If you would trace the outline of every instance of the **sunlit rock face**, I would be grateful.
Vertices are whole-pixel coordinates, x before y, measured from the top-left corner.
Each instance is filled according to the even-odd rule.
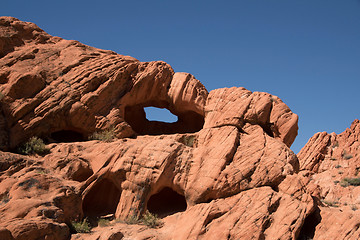
[[[317,182],[312,181],[312,173],[317,165],[309,154],[301,153],[301,162],[289,148],[297,135],[297,116],[277,97],[267,93],[249,91],[243,88],[223,88],[209,92],[195,77],[187,73],[176,73],[165,61],[141,62],[131,57],[51,36],[32,23],[26,23],[10,17],[1,17],[0,22],[0,149],[0,239],[120,239],[124,237],[139,239],[299,239],[316,237],[332,222],[329,212],[321,203]],[[12,153],[32,136],[42,137],[50,150],[48,154],[25,156]],[[148,120],[144,111],[146,107],[166,108],[179,119],[172,123]],[[139,224],[129,225],[129,219],[136,223],[147,211],[158,215],[163,224],[154,229]],[[87,219],[93,228],[91,234],[75,234],[72,223]],[[107,141],[89,140],[91,136],[104,130],[110,132],[116,139]],[[109,227],[96,227],[100,218],[114,219]],[[347,229],[352,232],[357,223],[351,212],[347,212],[352,219]],[[327,232],[327,239],[337,236]],[[359,236],[355,229],[351,236]]]

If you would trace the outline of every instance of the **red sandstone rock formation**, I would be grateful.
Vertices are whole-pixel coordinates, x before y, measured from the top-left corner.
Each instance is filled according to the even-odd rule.
[[[360,225],[360,217],[359,213],[360,203],[360,178],[359,174],[360,166],[360,120],[355,120],[348,129],[338,135],[334,133],[329,134],[325,132],[315,134],[303,148],[298,155],[302,172],[311,176],[309,184],[316,186],[317,197],[323,202],[320,208],[321,221],[316,228],[315,239],[359,239],[360,233],[359,227]]]
[[[202,84],[189,73],[177,73],[165,62],[141,62],[133,58],[90,47],[77,42],[50,36],[32,23],[26,23],[10,17],[1,17],[0,22],[0,91],[2,95],[0,109],[0,239],[214,239],[298,239],[345,236],[357,240],[356,219],[351,211],[342,216],[348,223],[347,229],[329,232],[325,229],[333,222],[332,211],[318,201],[324,194],[320,184],[313,181],[322,162],[323,146],[313,147],[322,151],[314,157],[303,149],[300,164],[297,157],[289,148],[297,134],[297,116],[277,97],[267,93],[251,92],[243,88],[224,88],[208,92]],[[47,142],[50,153],[44,156],[35,155],[25,156],[9,152],[33,136],[41,137]],[[179,117],[176,123],[148,121],[143,108],[149,106],[166,108]],[[93,228],[91,233],[75,234],[70,224],[86,218],[96,227],[98,218],[111,215],[115,217],[110,226]],[[154,229],[139,224],[129,225],[126,221],[141,216],[147,210],[160,216],[163,225]],[[87,141],[92,132],[113,128],[117,138],[114,142]]]

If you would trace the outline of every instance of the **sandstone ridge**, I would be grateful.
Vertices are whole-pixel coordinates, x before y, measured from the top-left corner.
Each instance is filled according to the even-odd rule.
[[[87,46],[78,42],[51,36],[32,23],[23,22],[11,17],[0,17],[0,24],[0,163],[0,239],[231,239],[306,239],[326,234],[330,238],[344,235],[351,239],[356,239],[360,236],[356,228],[358,222],[352,209],[345,208],[338,214],[349,220],[349,226],[338,232],[325,230],[331,229],[332,213],[321,201],[321,184],[313,181],[324,158],[312,157],[310,147],[305,147],[298,157],[289,149],[297,134],[297,116],[277,97],[267,93],[249,91],[244,88],[226,88],[209,91],[192,75],[187,73],[176,73],[165,61],[141,62],[134,58]],[[43,138],[51,152],[45,155],[20,155],[12,152],[33,136]],[[172,123],[147,120],[144,108],[149,106],[167,109],[178,117],[178,122]],[[139,224],[129,225],[129,219],[139,219],[147,211],[158,215],[163,223],[156,229]],[[110,129],[114,132],[116,139],[110,143],[87,139],[95,132]],[[93,227],[91,233],[75,233],[71,223],[88,219]],[[97,221],[107,216],[113,219],[108,227],[97,226]]]

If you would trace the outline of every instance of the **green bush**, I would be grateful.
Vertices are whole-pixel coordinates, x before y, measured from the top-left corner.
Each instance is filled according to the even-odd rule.
[[[71,224],[72,228],[78,233],[89,233],[91,230],[90,224],[88,222],[86,218],[82,221],[76,222],[77,221],[72,221]]]
[[[18,152],[21,154],[27,155],[34,154],[44,155],[50,152],[51,151],[47,148],[46,147],[42,139],[41,139],[37,137],[31,137],[26,143],[22,145],[18,148]]]
[[[343,187],[348,187],[349,185],[349,183],[343,179],[343,180],[340,181],[340,186]]]
[[[125,220],[125,223],[132,225],[135,224],[139,224],[141,222],[138,216],[137,215],[133,215],[129,217]]]
[[[155,228],[161,226],[161,222],[159,218],[158,218],[156,214],[153,214],[151,213],[147,210],[143,215],[142,222],[147,226],[151,228]]]
[[[194,135],[185,135],[180,138],[180,142],[187,146],[192,147],[194,147],[195,142],[196,138]]]
[[[360,178],[345,178],[342,180],[346,182],[350,185],[355,186],[360,186]]]
[[[354,155],[348,154],[346,150],[345,149],[342,154],[342,157],[346,160],[348,160],[354,157],[352,156]]]
[[[116,136],[115,131],[116,130],[112,127],[108,129],[100,132],[96,132],[92,134],[89,138],[89,140],[99,140],[105,142],[112,142],[115,138]]]
[[[110,220],[106,219],[99,219],[98,222],[98,226],[103,227],[109,226],[110,224]]]
[[[343,158],[346,160],[350,160],[349,159],[353,158],[353,155],[349,154],[345,154],[344,156],[343,154]]]

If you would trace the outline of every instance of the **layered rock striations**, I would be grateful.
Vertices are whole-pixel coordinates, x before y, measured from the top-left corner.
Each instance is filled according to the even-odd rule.
[[[360,177],[359,173],[360,169],[360,121],[356,119],[349,128],[340,134],[321,132],[314,135],[303,148],[298,155],[302,172],[303,173],[311,176],[309,183],[312,187],[314,193],[321,202],[321,212],[322,220],[319,224],[315,235],[316,239],[327,239],[336,237],[336,239],[355,239],[359,238],[360,232],[359,228],[360,224],[360,217],[359,213],[360,203]]]
[[[320,200],[323,195],[321,186],[314,179],[326,155],[322,146],[306,146],[298,157],[289,149],[297,134],[297,116],[277,97],[267,93],[252,92],[242,88],[223,88],[209,92],[195,77],[187,73],[177,73],[165,62],[141,62],[132,58],[49,35],[35,25],[9,17],[1,17],[0,22],[0,90],[1,94],[0,129],[1,134],[0,145],[0,239],[298,239],[303,239],[320,236],[324,231],[329,236],[341,236],[326,232],[326,228],[332,220],[331,215]],[[49,149],[49,154],[24,156],[13,152],[33,135],[44,139]],[[174,123],[147,120],[144,108],[150,106],[167,109],[178,117],[178,121]],[[129,220],[140,219],[146,210],[161,217],[161,226],[154,229],[139,224],[129,225]],[[111,130],[117,138],[111,142],[88,140],[89,135],[103,130]],[[86,219],[94,226],[91,233],[75,234],[72,223]],[[352,212],[347,212],[349,223],[348,229],[353,231],[348,239],[356,239],[358,235]],[[98,219],[109,217],[115,218],[108,227],[96,226]],[[348,152],[355,155],[355,149]]]

